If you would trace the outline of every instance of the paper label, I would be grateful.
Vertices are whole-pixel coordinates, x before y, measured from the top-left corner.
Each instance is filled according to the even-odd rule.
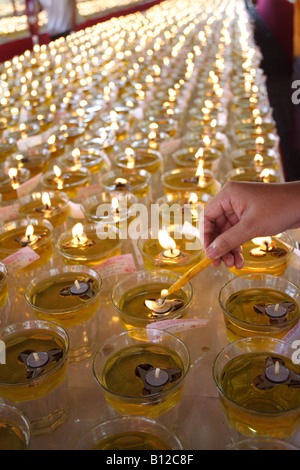
[[[38,254],[33,250],[29,247],[24,247],[19,250],[6,258],[2,261],[7,267],[9,275],[10,274],[14,274],[12,273],[16,272],[37,260],[40,258]]]
[[[23,139],[19,139],[17,142],[18,150],[19,148],[20,152],[25,152],[29,149],[36,146],[40,145],[46,142],[49,137],[54,133],[53,128],[42,133],[28,137]]]
[[[147,333],[149,340],[153,341],[158,340],[161,336],[156,332],[150,330],[161,330],[166,331],[169,333],[176,334],[182,332],[187,331],[191,329],[205,327],[209,320],[207,319],[175,319],[173,320],[165,320],[151,323],[147,325]]]
[[[111,276],[116,275],[135,272],[136,268],[132,254],[127,254],[125,255],[115,256],[104,261],[98,265],[92,268],[97,271],[103,278]]]
[[[181,143],[181,139],[174,139],[174,140],[167,142],[165,142],[160,145],[160,152],[167,156],[168,155],[172,154],[174,152],[180,147]]]
[[[18,218],[19,215],[17,211],[14,207],[13,205],[8,205],[10,206],[7,206],[0,208],[0,222],[4,222],[10,220],[14,220],[12,219]]]
[[[17,190],[18,199],[19,198],[21,198],[30,194],[31,194],[34,189],[39,185],[42,175],[42,173],[39,173],[34,177],[25,182],[26,183],[21,184]]]
[[[101,193],[103,189],[102,186],[103,185],[96,184],[95,185],[85,186],[87,187],[82,187],[78,188],[77,194],[77,198],[79,199],[83,198],[87,198],[94,195]]]
[[[82,211],[80,204],[69,201],[68,206],[69,211],[69,215],[71,218],[78,219],[84,219],[85,217]]]

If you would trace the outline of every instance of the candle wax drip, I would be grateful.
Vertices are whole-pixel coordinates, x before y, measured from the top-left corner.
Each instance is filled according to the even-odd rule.
[[[144,384],[143,395],[150,395],[155,394],[161,392],[166,385],[173,382],[177,381],[181,376],[183,372],[179,369],[160,369],[158,375],[156,372],[158,369],[149,364],[144,363],[137,366],[135,370],[136,377],[140,377]]]
[[[265,368],[263,372],[258,376],[253,379],[253,385],[260,390],[267,390],[271,389],[275,386],[284,385],[288,385],[289,387],[298,388],[300,387],[300,376],[294,372],[286,368],[284,360],[280,358],[274,357],[268,357],[265,362]],[[278,372],[276,365],[277,361],[279,364]]]
[[[181,299],[173,299],[171,300],[167,299],[163,301],[163,299],[157,299],[159,300],[151,299],[150,299],[145,301],[145,306],[151,310],[151,316],[154,317],[159,317],[159,316],[171,313],[183,307],[184,303]]]
[[[93,284],[93,279],[91,279],[91,278],[86,281],[82,280],[78,278],[79,279],[77,279],[81,288],[79,291],[76,286],[76,285],[73,284],[69,286],[65,287],[60,291],[60,295],[64,296],[68,296],[77,295],[80,299],[85,300],[89,300],[95,293],[92,286]],[[83,289],[83,285],[84,284],[88,287]]]
[[[27,379],[34,379],[40,376],[44,371],[47,365],[54,361],[57,362],[62,358],[63,354],[63,349],[53,349],[48,351],[38,351],[38,352],[31,350],[26,350],[19,354],[18,359],[21,362],[23,362],[28,372],[26,376]]]
[[[279,324],[287,321],[287,317],[288,313],[292,312],[296,309],[296,305],[292,302],[285,301],[278,304],[269,304],[259,303],[253,306],[254,311],[259,314],[263,314],[267,315],[270,319],[270,324]]]

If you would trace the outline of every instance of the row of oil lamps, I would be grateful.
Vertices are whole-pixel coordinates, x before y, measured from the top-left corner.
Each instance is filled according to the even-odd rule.
[[[102,283],[101,267],[105,261],[117,261],[128,245],[129,236],[137,233],[137,220],[145,229],[137,238],[137,246],[145,268],[127,276],[112,288],[112,301],[124,330],[112,340],[108,338],[93,358],[93,372],[109,406],[119,414],[132,417],[125,434],[133,447],[141,438],[155,449],[182,446],[175,436],[172,442],[163,441],[159,423],[145,419],[158,420],[180,402],[190,365],[189,352],[181,333],[171,334],[166,329],[169,321],[173,327],[197,326],[197,320],[187,318],[194,293],[190,281],[161,303],[161,294],[204,258],[199,234],[201,211],[228,178],[271,184],[281,180],[277,138],[266,93],[265,79],[259,67],[260,58],[242,1],[178,2],[169,0],[145,13],[114,20],[71,36],[46,48],[39,48],[3,66],[1,76],[2,105],[0,155],[4,165],[0,180],[1,207],[0,248],[1,269],[0,298],[3,322],[0,338],[5,344],[5,362],[0,369],[0,396],[15,402],[29,417],[32,436],[55,429],[67,420],[68,405],[66,397],[68,361],[79,362],[91,357],[97,342]],[[245,265],[242,271],[232,270],[233,278],[219,293],[229,345],[216,359],[213,373],[225,414],[231,426],[246,436],[288,437],[298,428],[300,368],[290,360],[283,338],[299,321],[299,288],[283,277],[296,242],[287,232],[273,237],[256,238],[243,245]],[[10,296],[8,283],[12,278],[17,295],[25,299],[36,319],[13,325],[7,311]],[[114,449],[120,436],[98,433],[103,427],[99,426],[96,441],[77,444],[95,448]],[[56,267],[59,258],[64,267]],[[147,223],[151,211],[150,230]]]

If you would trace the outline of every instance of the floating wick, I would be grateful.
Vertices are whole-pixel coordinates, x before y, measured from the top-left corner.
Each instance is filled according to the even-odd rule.
[[[279,361],[276,361],[275,365],[275,369],[274,371],[276,375],[279,375],[280,370],[280,366]]]
[[[159,378],[160,372],[160,368],[156,368],[155,371],[155,377],[156,379]]]
[[[78,290],[80,290],[80,288],[81,288],[79,283],[77,279],[75,280],[75,284]]]
[[[279,308],[279,303],[277,303],[274,308],[274,311],[277,312]],[[279,364],[277,360],[276,364]]]

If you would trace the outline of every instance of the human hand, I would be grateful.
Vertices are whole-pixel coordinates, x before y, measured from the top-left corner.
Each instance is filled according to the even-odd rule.
[[[213,265],[217,266],[223,261],[228,268],[234,266],[238,269],[243,268],[242,244],[255,237],[275,235],[290,228],[300,227],[300,213],[299,209],[300,199],[300,182],[274,184],[235,182],[229,182],[222,189],[207,205],[204,211],[202,241],[208,258],[215,260]]]

